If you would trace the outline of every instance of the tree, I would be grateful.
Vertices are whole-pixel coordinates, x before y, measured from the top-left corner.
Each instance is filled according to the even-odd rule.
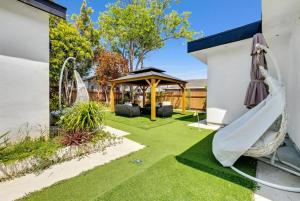
[[[129,70],[128,65],[128,61],[121,55],[119,53],[107,51],[103,49],[99,49],[95,57],[96,63],[98,63],[98,65],[96,69],[96,80],[99,84],[100,87],[101,85],[102,91],[104,91],[106,103],[108,100],[108,91],[109,81],[115,79],[116,79],[127,74]]]
[[[64,61],[69,57],[75,57],[76,61],[80,66],[76,70],[82,75],[86,75],[89,70],[90,66],[80,65],[87,60],[91,60],[93,57],[93,53],[91,44],[85,37],[81,36],[77,28],[66,21],[56,17],[50,16],[50,32],[49,36],[50,40],[50,98],[50,110],[58,110],[58,85],[60,72]],[[69,76],[73,75],[71,72]],[[66,71],[66,76],[68,74]],[[65,69],[68,71],[68,68]]]
[[[100,31],[96,28],[95,27],[91,17],[92,13],[94,12],[92,8],[87,6],[87,4],[86,0],[83,0],[82,3],[81,7],[80,12],[77,16],[77,14],[72,14],[71,18],[75,27],[76,27],[82,37],[86,38],[91,44],[92,50],[94,51],[101,46],[100,41]],[[84,63],[80,64],[86,66],[86,68],[90,68],[93,64],[93,59],[86,59]]]
[[[106,43],[106,46],[117,52],[121,53],[124,57],[128,59],[130,70],[137,69],[143,65],[143,61],[148,53],[154,50],[162,48],[167,40],[183,38],[191,40],[196,32],[190,30],[189,18],[190,12],[184,12],[180,14],[175,11],[167,12],[171,7],[174,0],[130,0],[128,1],[119,1],[109,6],[107,11],[103,12],[99,17],[99,26],[102,37]]]
[[[80,32],[81,36],[85,37],[91,44],[93,48],[93,50],[96,50],[100,44],[100,34],[99,30],[96,29],[93,22],[91,18],[92,13],[94,12],[92,8],[87,6],[86,0],[83,0],[80,11],[80,15],[74,14],[70,17],[73,21],[75,26],[78,30]]]

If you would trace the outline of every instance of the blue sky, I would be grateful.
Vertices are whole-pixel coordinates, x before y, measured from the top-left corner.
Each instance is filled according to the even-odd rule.
[[[207,36],[244,25],[261,19],[261,0],[182,0],[179,4],[174,6],[173,9],[179,12],[187,11],[191,12],[190,22],[193,29],[197,31],[203,31],[206,37]],[[166,43],[165,47],[159,50],[155,51],[148,55],[144,63],[147,66],[154,66],[166,70],[168,74],[175,76],[182,79],[189,79],[206,78],[207,70],[207,66],[192,56],[187,53],[187,46],[185,40],[171,40]],[[94,8],[93,21],[97,22],[98,20],[99,13],[106,9],[105,5],[114,2],[113,0],[87,0],[89,6]],[[56,0],[56,2],[68,8],[67,14],[70,15],[73,13],[79,13],[82,0]]]

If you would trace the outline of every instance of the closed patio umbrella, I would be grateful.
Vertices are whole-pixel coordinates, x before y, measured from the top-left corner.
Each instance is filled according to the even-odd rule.
[[[267,46],[266,42],[262,34],[258,33],[253,36],[252,50],[251,53],[252,59],[250,77],[251,75],[251,81],[249,84],[246,95],[245,99],[244,104],[247,108],[251,108],[254,107],[262,101],[267,97],[268,93],[267,87],[264,82],[264,78],[262,74],[261,74],[259,70],[259,66],[263,66],[266,70],[267,68],[267,64],[265,56],[265,52],[266,51],[262,50],[258,52],[257,50],[256,44],[260,44],[264,46]]]

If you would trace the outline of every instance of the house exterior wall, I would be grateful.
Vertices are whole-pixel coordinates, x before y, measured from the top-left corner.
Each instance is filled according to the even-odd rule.
[[[280,69],[282,78],[286,89],[286,97],[288,117],[288,131],[289,135],[298,148],[300,148],[300,89],[299,77],[300,77],[300,21],[300,4],[299,0],[262,0],[262,30],[267,42],[275,57]],[[251,62],[250,51],[252,43],[252,39],[249,39],[191,53],[208,64],[208,80],[207,119],[208,123],[223,124],[229,124],[248,110],[243,104],[246,91],[250,78],[250,66]],[[267,60],[270,73],[275,76],[274,68],[267,54]]]
[[[47,133],[49,128],[49,18],[48,14],[44,12],[22,3],[16,0],[1,0],[0,9],[0,22],[1,26],[0,33],[0,92],[1,96],[0,101],[0,133],[10,131],[9,138],[15,140],[26,135],[27,131],[33,138],[43,133]]]
[[[247,39],[242,41],[216,47],[211,50],[208,50],[207,55],[208,66],[207,81],[207,121],[208,123],[221,124],[228,124],[243,114],[247,110],[243,104],[244,102],[245,95],[250,79],[250,69],[251,59],[250,54],[251,40]]]
[[[36,61],[49,62],[49,15],[42,11],[27,5],[16,0],[1,0],[0,11],[0,20],[1,24],[0,35],[0,55],[3,55],[28,59]]]
[[[299,107],[300,99],[300,82],[299,84],[300,73],[299,69],[300,65],[300,4],[299,0],[287,0],[283,1],[279,0],[263,0],[262,3],[263,14],[262,12],[263,24],[263,33],[267,41],[277,60],[286,89],[286,95],[288,118],[288,132],[294,143],[300,148],[300,105]]]
[[[92,79],[87,79],[89,80],[84,80],[84,83],[88,91],[97,91],[102,89],[100,88],[98,83],[97,83]]]
[[[288,80],[289,78],[288,89],[288,99],[287,97],[288,103],[288,115],[289,113],[288,122],[288,131],[290,136],[295,143],[300,149],[300,104],[299,106],[300,100],[300,69],[299,71],[300,63],[300,21],[298,21],[295,25],[292,32],[289,45],[290,45],[289,49],[290,55],[289,59],[290,63],[289,75]]]

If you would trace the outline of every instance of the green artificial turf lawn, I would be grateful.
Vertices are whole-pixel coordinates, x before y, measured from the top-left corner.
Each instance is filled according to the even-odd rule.
[[[148,201],[174,201],[178,200],[182,201],[205,200],[252,200],[254,183],[238,175],[228,168],[223,168],[215,159],[211,151],[211,144],[213,136],[213,132],[208,130],[200,130],[186,125],[197,120],[191,113],[186,115],[175,114],[167,124],[160,124],[160,119],[154,122],[140,118],[134,118],[116,117],[110,114],[107,117],[106,124],[119,129],[127,131],[131,133],[128,138],[142,144],[147,145],[144,149],[100,167],[95,168],[69,180],[63,181],[43,190],[29,195],[23,200],[61,200],[65,201],[70,200],[98,200],[117,201],[121,200],[140,201],[144,200]],[[235,165],[240,169],[250,174],[255,175],[255,161],[248,158],[244,158]],[[143,128],[138,124],[150,124]],[[137,159],[143,161],[140,163],[134,163]]]
[[[150,117],[150,115],[146,115],[132,118],[126,118],[119,116],[115,116],[115,114],[111,113],[107,113],[107,118],[112,119],[115,121],[113,122],[117,122],[132,126],[143,129],[149,129],[164,125],[174,122],[176,117],[178,117],[179,113],[170,118],[157,118],[157,120],[151,122]]]

